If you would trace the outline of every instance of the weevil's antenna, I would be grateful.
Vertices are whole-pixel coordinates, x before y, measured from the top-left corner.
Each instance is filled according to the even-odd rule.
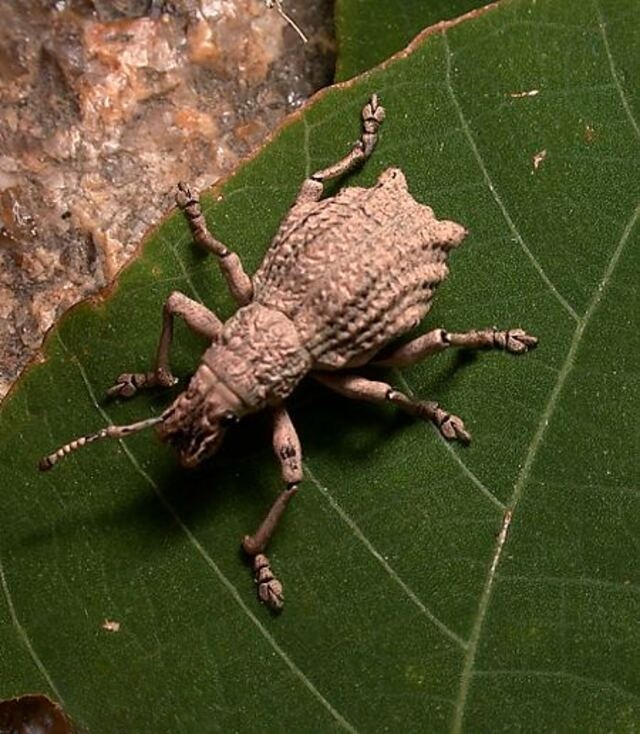
[[[39,470],[46,471],[50,469],[63,458],[72,452],[94,441],[105,438],[122,438],[157,424],[164,419],[164,415],[121,426],[111,425],[95,433],[80,437],[75,439],[61,447],[51,454],[42,458],[39,463]]]

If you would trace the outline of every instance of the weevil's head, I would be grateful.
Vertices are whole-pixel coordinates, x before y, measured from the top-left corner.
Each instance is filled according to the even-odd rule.
[[[217,451],[228,428],[237,423],[242,412],[242,404],[238,397],[221,382],[205,367],[201,367],[193,377],[188,387],[163,414],[162,422],[158,424],[157,429],[160,439],[172,445],[178,451],[181,464],[188,468],[194,467]]]

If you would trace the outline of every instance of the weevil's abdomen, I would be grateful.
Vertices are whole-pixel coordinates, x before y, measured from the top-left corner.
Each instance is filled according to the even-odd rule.
[[[269,404],[276,404],[288,396],[311,367],[312,357],[303,345],[295,325],[288,317],[280,312],[257,303],[251,303],[237,311],[226,323],[220,340],[206,351],[201,362],[243,402],[247,412],[258,410]]]
[[[337,369],[364,363],[380,348],[417,324],[427,313],[438,285],[448,275],[447,260],[449,250],[460,244],[466,233],[463,227],[453,222],[437,220],[431,209],[416,202],[408,191],[404,175],[397,169],[387,169],[371,189],[346,188],[332,198],[296,207],[283,225],[255,278],[255,296],[257,301],[285,312],[296,326],[302,342],[313,359],[313,366],[322,369]]]

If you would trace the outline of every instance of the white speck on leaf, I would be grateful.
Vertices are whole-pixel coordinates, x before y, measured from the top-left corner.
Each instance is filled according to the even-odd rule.
[[[533,169],[532,173],[538,170],[539,167],[546,158],[547,156],[547,150],[543,149],[535,154],[532,159],[533,163]]]
[[[534,89],[527,91],[513,92],[508,95],[512,98],[521,98],[532,97],[536,96],[540,93],[540,89]]]

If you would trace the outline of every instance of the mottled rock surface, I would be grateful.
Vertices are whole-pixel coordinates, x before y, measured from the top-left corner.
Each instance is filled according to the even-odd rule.
[[[106,284],[124,264],[148,228],[172,205],[175,182],[184,179],[204,188],[233,169],[240,159],[257,147],[284,116],[331,79],[333,67],[330,0],[287,0],[284,7],[311,39],[306,46],[275,10],[258,0],[5,0],[0,5],[0,398],[40,344],[44,333],[66,307]]]

